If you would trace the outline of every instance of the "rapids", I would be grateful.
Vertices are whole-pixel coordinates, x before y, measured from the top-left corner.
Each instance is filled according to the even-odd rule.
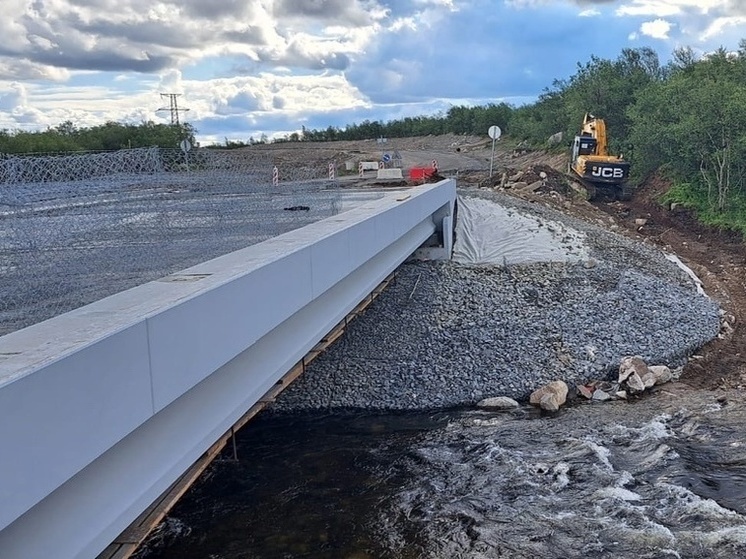
[[[746,430],[746,406],[738,393],[696,391],[677,383],[666,385],[638,401],[574,404],[549,417],[527,407],[508,414],[462,409],[428,413],[304,415],[262,414],[239,435],[238,463],[227,458],[214,464],[139,553],[140,558],[348,558],[461,558],[465,559],[510,558],[746,558],[746,449],[742,435]]]

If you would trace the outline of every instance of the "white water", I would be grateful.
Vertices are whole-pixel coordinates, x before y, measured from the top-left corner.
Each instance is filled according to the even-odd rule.
[[[506,415],[486,419],[479,411],[454,420],[445,431],[434,431],[413,449],[410,464],[411,484],[400,491],[380,530],[400,532],[411,522],[419,526],[418,536],[426,541],[427,557],[477,559],[492,557],[533,558],[615,557],[620,558],[721,558],[746,557],[746,504],[738,511],[728,507],[742,500],[746,487],[740,483],[746,452],[731,443],[724,443],[731,453],[723,456],[720,421],[744,421],[744,407],[726,406],[714,412],[705,395],[690,410],[678,407],[673,400],[664,402],[667,413],[654,413],[661,402],[658,397],[634,404],[590,404],[567,410],[557,417],[528,420]],[[720,477],[741,488],[740,494],[717,484]],[[706,441],[705,445],[688,452],[697,441]],[[711,496],[702,493],[702,480]],[[685,458],[677,448],[687,449]]]

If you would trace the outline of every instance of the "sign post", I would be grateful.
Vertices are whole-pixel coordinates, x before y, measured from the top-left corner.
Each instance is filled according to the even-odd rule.
[[[189,172],[189,163],[188,154],[192,147],[191,143],[186,139],[185,139],[180,142],[180,148],[184,154],[185,157],[186,171]]]
[[[492,149],[490,163],[490,168],[489,177],[491,178],[493,174],[493,167],[495,148],[495,144],[496,140],[500,138],[501,134],[501,130],[499,126],[494,125],[489,127],[488,132],[489,137],[492,139]]]

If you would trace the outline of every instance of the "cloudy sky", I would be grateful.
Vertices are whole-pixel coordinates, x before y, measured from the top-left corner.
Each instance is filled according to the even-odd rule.
[[[746,38],[746,0],[2,0],[3,17],[0,21],[0,129],[38,130],[69,120],[81,127],[112,121],[139,123],[143,121],[169,122],[169,98],[160,94],[177,93],[177,107],[190,110],[179,115],[198,129],[198,139],[207,143],[281,135],[306,128],[340,127],[366,119],[383,121],[444,111],[451,106],[505,101],[517,105],[531,101],[556,78],[567,78],[592,55],[613,59],[626,47],[652,47],[665,63],[675,47],[689,46],[701,53],[720,47],[736,49],[741,38]]]

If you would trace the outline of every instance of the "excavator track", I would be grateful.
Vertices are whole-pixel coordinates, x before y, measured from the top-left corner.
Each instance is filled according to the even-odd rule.
[[[568,165],[568,170],[566,174],[568,179],[580,185],[586,192],[588,201],[593,201],[601,199],[608,199],[622,201],[628,201],[633,197],[634,188],[629,183],[615,184],[594,183],[581,177]]]

